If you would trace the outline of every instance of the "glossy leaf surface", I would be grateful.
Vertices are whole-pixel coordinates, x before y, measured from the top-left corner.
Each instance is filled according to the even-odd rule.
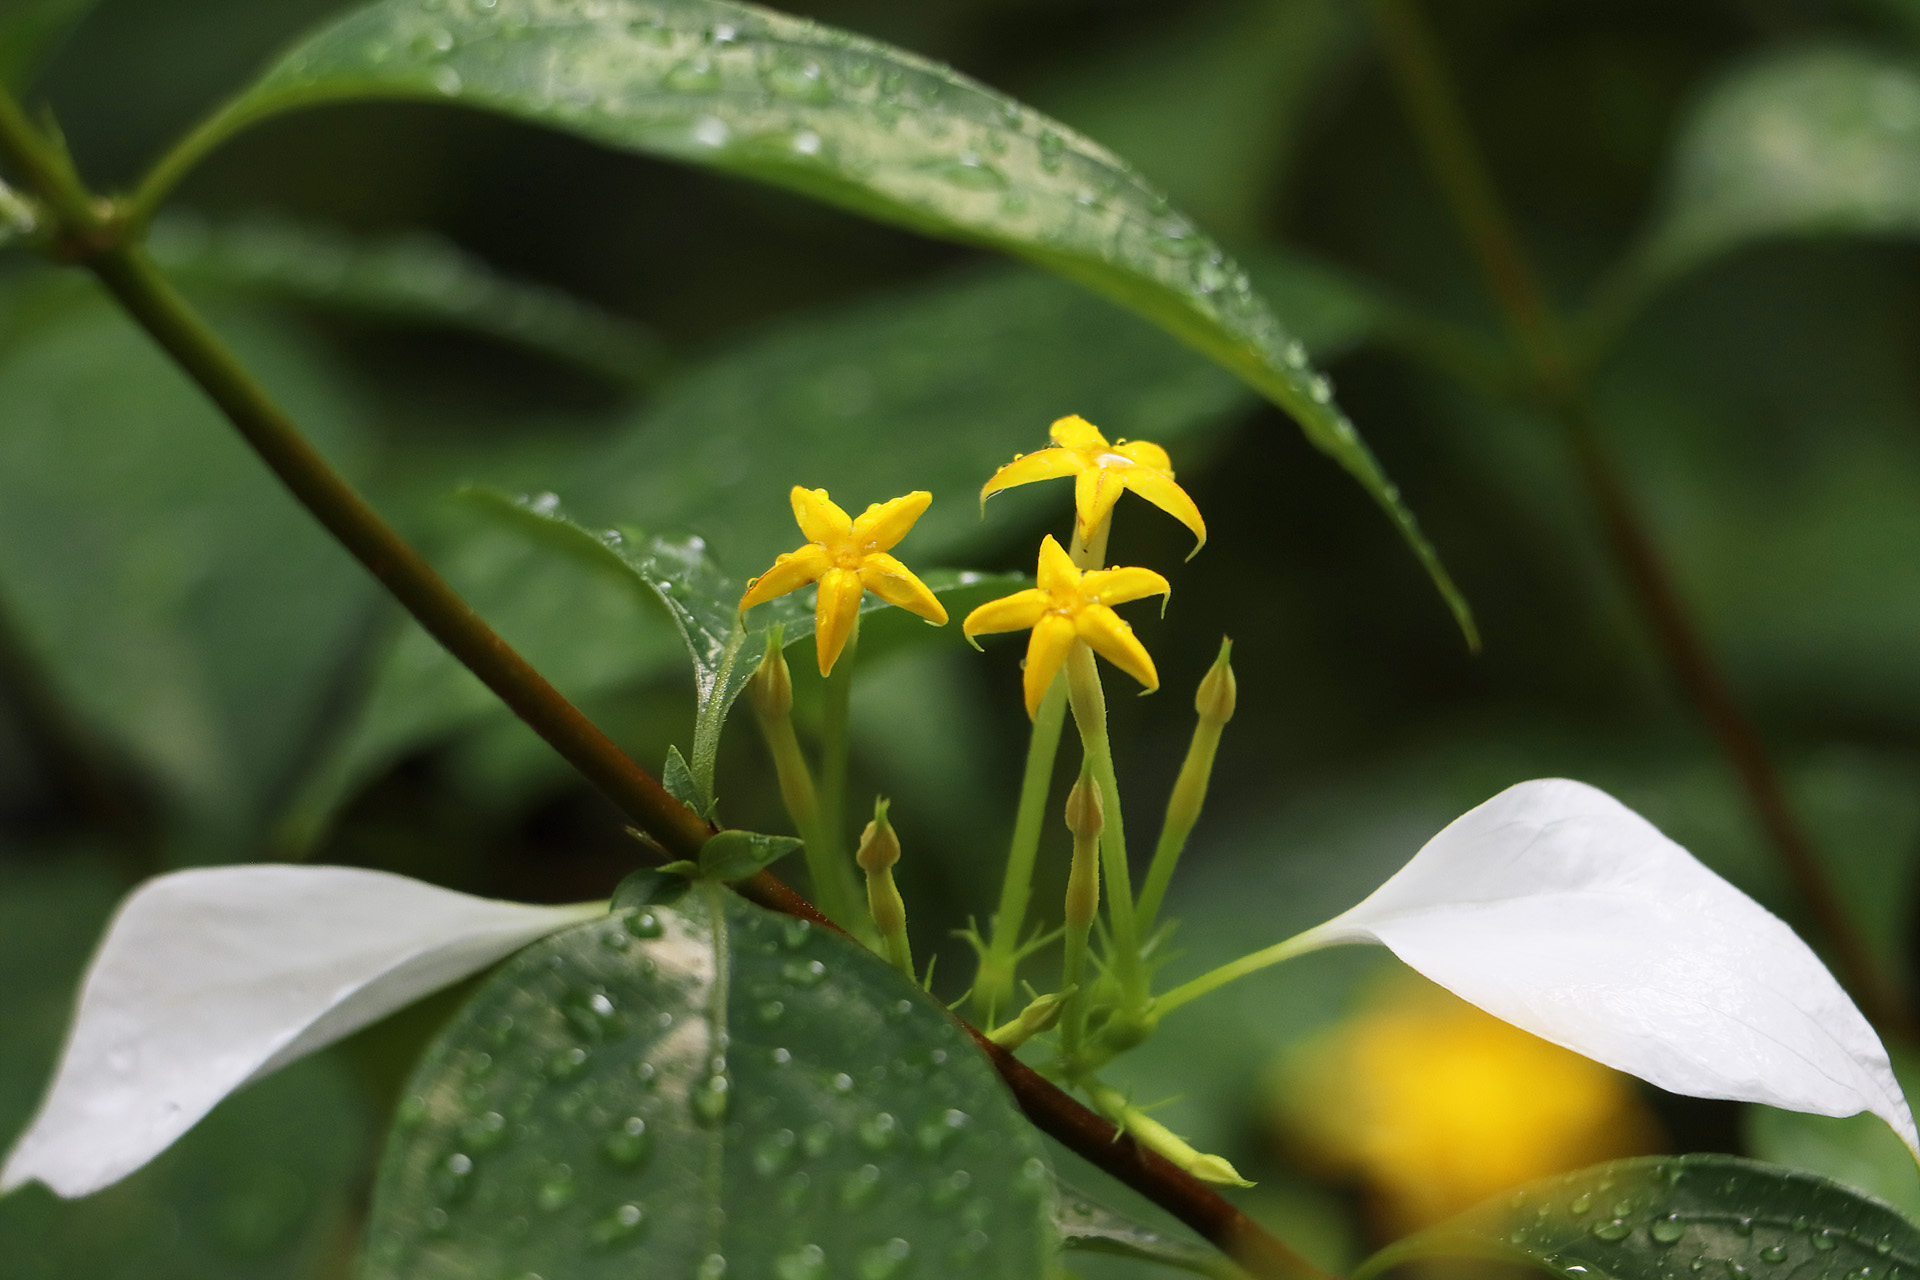
[[[1392,518],[1467,628],[1464,602],[1300,343],[1254,291],[1244,271],[1122,161],[1046,117],[947,68],[874,41],[753,6],[701,0],[382,0],[326,26],[302,42],[198,131],[160,170],[145,196],[156,197],[205,151],[248,124],[302,106],[382,98],[445,101],[509,114],[615,146],[770,182],[921,233],[994,247],[1064,275],[1139,313],[1226,367],[1295,417],[1312,441],[1351,473]]]
[[[1920,63],[1859,49],[1830,47],[1798,50],[1757,59],[1725,78],[1702,98],[1683,128],[1670,168],[1666,209],[1643,253],[1642,271],[1663,278],[1759,239],[1784,236],[1920,234]]]
[[[1358,1268],[1354,1280],[1364,1280],[1400,1263],[1428,1257],[1468,1257],[1534,1264],[1561,1276],[1637,1280],[1712,1275],[1737,1279],[1776,1276],[1815,1280],[1885,1276],[1920,1266],[1920,1231],[1889,1207],[1817,1176],[1727,1155],[1622,1160],[1532,1184],[1390,1246]]]
[[[1052,1254],[1051,1177],[1035,1136],[984,1059],[937,1004],[879,960],[852,944],[706,885],[668,906],[640,907],[553,937],[522,954],[491,979],[429,1054],[412,1083],[384,1162],[368,1234],[367,1275],[373,1280],[538,1274],[588,1280],[639,1275],[1039,1277]]]

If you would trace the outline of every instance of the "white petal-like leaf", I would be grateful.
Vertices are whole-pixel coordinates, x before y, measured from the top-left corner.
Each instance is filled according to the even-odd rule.
[[[391,874],[350,868],[264,865],[191,870],[160,877],[138,888],[120,908],[87,973],[67,1046],[46,1100],[0,1171],[0,1192],[37,1179],[65,1197],[85,1195],[115,1182],[150,1161],[234,1090],[439,988],[460,980],[541,936],[604,911],[604,906],[536,907],[469,897]]]
[[[1919,1151],[1913,1118],[1877,1035],[1817,957],[1784,923],[1711,871],[1640,816],[1598,789],[1568,780],[1539,780],[1516,785],[1454,821],[1365,901],[1302,938],[1307,943],[1379,942],[1420,973],[1489,1012],[1531,1033],[1677,1093],[1756,1102],[1823,1115],[1877,1114]]]

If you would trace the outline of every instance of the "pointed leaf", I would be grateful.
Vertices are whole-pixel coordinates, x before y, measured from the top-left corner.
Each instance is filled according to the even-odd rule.
[[[197,159],[236,131],[282,112],[323,103],[387,98],[455,102],[567,130],[599,142],[766,181],[925,234],[995,247],[1074,280],[1147,318],[1220,363],[1296,418],[1311,441],[1345,467],[1388,513],[1469,632],[1467,610],[1406,508],[1307,357],[1232,260],[1122,161],[1054,121],[947,68],[883,44],[804,20],[725,0],[381,0],[320,28],[212,118],[160,167],[140,196],[150,205]]]
[[[1888,1206],[1814,1175],[1721,1154],[1619,1161],[1530,1184],[1390,1246],[1360,1265],[1353,1280],[1366,1280],[1406,1261],[1435,1257],[1468,1257],[1534,1265],[1570,1280],[1669,1280],[1677,1276],[1746,1277],[1835,1276],[1875,1277],[1902,1274],[1920,1265],[1920,1231]]]
[[[112,1183],[152,1159],[232,1091],[478,970],[538,937],[605,909],[601,906],[537,907],[472,898],[390,874],[349,868],[264,865],[183,871],[148,881],[121,905],[89,969],[63,1059],[41,1109],[0,1170],[0,1191],[37,1179],[64,1196],[81,1196]]]
[[[450,1280],[531,1274],[580,1280],[702,1275],[735,1277],[942,1276],[1041,1277],[1052,1259],[1051,1179],[1039,1140],[983,1057],[938,1004],[886,964],[848,940],[760,909],[710,884],[698,886],[674,907],[648,906],[563,933],[528,950],[487,982],[419,1067],[384,1159],[367,1236],[365,1280]]]
[[[668,756],[661,775],[662,784],[670,794],[687,806],[706,816],[708,805],[701,795],[690,769],[677,746],[670,746]]]
[[[1824,1115],[1877,1114],[1915,1147],[1914,1121],[1878,1037],[1815,955],[1788,927],[1625,806],[1592,786],[1565,780],[1538,780],[1514,786],[1453,822],[1365,901],[1304,936],[1313,942],[1379,942],[1439,985],[1526,1031],[1677,1093],[1759,1102]]]
[[[718,833],[707,840],[700,849],[698,867],[703,876],[722,882],[730,882],[754,875],[782,857],[801,848],[804,842],[793,837],[777,836],[739,830],[726,830]]]

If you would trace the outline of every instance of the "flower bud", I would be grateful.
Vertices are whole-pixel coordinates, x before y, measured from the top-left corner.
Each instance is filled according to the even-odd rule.
[[[1066,802],[1065,822],[1077,841],[1095,839],[1101,834],[1104,824],[1102,804],[1098,786],[1087,772],[1083,771],[1070,792]]]
[[[1006,1049],[1017,1049],[1032,1037],[1050,1031],[1059,1021],[1070,992],[1058,992],[1040,996],[1031,1002],[1017,1017],[988,1033],[988,1038]]]
[[[888,819],[889,802],[884,799],[876,800],[874,819],[865,826],[855,858],[863,870],[869,873],[875,873],[894,866],[901,858],[901,849],[897,836]]]
[[[1237,685],[1230,661],[1232,641],[1224,637],[1217,658],[1199,685],[1195,700],[1196,710],[1202,719],[1222,726],[1232,718],[1236,707]]]
[[[748,692],[757,713],[763,718],[784,719],[792,713],[793,695],[790,671],[783,654],[783,627],[775,626],[768,631],[766,652],[748,683]]]

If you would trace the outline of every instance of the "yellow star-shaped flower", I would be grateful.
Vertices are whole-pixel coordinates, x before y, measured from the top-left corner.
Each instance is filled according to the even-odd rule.
[[[1049,431],[1056,446],[1021,456],[998,470],[982,489],[981,502],[1005,489],[1046,479],[1074,476],[1078,538],[1084,543],[1108,516],[1123,491],[1129,489],[1178,519],[1196,536],[1195,554],[1206,542],[1204,519],[1190,497],[1176,484],[1169,456],[1160,446],[1143,440],[1110,444],[1097,428],[1075,414],[1055,421]]]
[[[767,573],[749,581],[739,607],[741,612],[817,581],[818,585],[815,637],[819,671],[829,675],[856,624],[864,589],[939,626],[949,621],[946,610],[923,582],[888,551],[904,537],[931,503],[931,493],[919,490],[882,504],[872,504],[859,518],[853,518],[831,500],[825,490],[794,487],[790,495],[796,521],[809,542],[795,551],[779,556]]]
[[[1083,642],[1151,690],[1158,689],[1158,677],[1152,659],[1130,628],[1109,606],[1155,595],[1170,596],[1170,586],[1164,577],[1146,568],[1122,567],[1083,572],[1050,534],[1042,543],[1038,561],[1037,587],[980,606],[966,617],[962,631],[971,644],[976,635],[1032,628],[1023,679],[1026,705],[1031,719],[1075,643]]]

